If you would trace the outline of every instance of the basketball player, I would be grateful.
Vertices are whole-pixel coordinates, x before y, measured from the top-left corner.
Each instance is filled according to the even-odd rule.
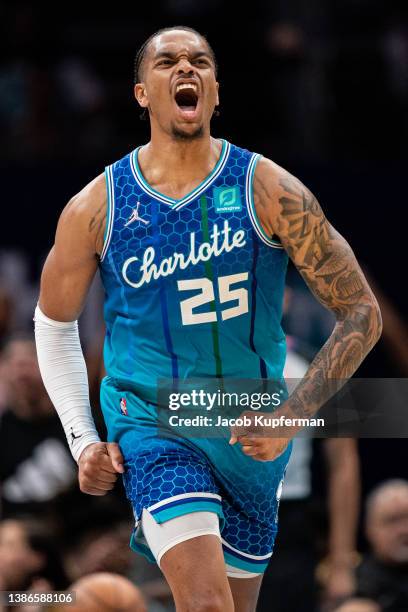
[[[306,377],[278,412],[285,415],[314,414],[330,395],[328,380],[349,378],[378,339],[382,328],[379,308],[347,242],[330,225],[313,195],[295,178],[271,161],[210,136],[210,121],[219,100],[215,55],[205,38],[191,28],[177,27],[160,31],[148,39],[136,57],[134,93],[138,104],[149,113],[152,139],[112,165],[71,200],[61,215],[54,245],[45,263],[35,320],[38,355],[44,382],[59,414],[79,470],[80,489],[88,494],[103,495],[112,488],[117,474],[121,474],[137,521],[130,545],[158,563],[173,592],[178,611],[254,611],[261,578],[270,558],[276,533],[278,499],[290,450],[289,437],[254,436],[251,428],[226,438],[184,440],[159,437],[156,428],[157,379],[194,377],[280,379],[285,359],[285,340],[280,325],[285,272],[289,255],[318,299],[335,313],[338,321],[332,335],[311,364]],[[91,417],[86,374],[76,323],[98,265],[106,293],[105,307],[106,337],[104,354],[107,376],[102,383],[101,402],[110,442],[100,442]]]

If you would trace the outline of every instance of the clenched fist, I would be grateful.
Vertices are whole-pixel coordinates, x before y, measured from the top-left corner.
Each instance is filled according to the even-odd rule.
[[[249,411],[245,411],[239,416],[245,418],[248,424],[244,426],[235,426],[231,427],[231,436],[229,442],[232,445],[240,442],[242,446],[242,451],[245,455],[250,456],[254,459],[260,461],[271,461],[277,458],[284,453],[291,439],[294,435],[294,432],[284,428],[278,428],[274,430],[269,426],[265,426],[257,424],[258,419],[261,423],[264,416],[267,421],[271,414]]]
[[[79,485],[81,491],[88,494],[101,496],[104,495],[114,487],[118,474],[124,473],[123,458],[119,447],[117,443],[96,442],[86,447],[80,456],[78,463],[79,467]]]

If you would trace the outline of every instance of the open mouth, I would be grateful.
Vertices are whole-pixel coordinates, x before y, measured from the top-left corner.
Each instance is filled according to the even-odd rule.
[[[198,98],[197,87],[195,84],[181,84],[177,86],[175,97],[176,103],[180,109],[182,111],[186,113],[192,113],[196,110],[198,102]]]

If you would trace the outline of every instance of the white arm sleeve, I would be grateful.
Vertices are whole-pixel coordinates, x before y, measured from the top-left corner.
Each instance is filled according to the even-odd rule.
[[[69,322],[58,322],[46,317],[37,304],[34,317],[35,327],[35,336],[38,360],[41,374],[46,389],[62,423],[72,455],[76,462],[85,448],[92,443],[100,441],[92,416],[89,398],[89,390],[86,366],[80,343],[77,321]]]

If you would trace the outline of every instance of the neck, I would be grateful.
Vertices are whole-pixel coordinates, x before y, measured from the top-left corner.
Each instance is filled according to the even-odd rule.
[[[142,148],[139,154],[139,160],[144,174],[149,183],[156,184],[164,182],[176,185],[185,184],[189,179],[193,180],[198,176],[206,176],[214,166],[220,154],[220,143],[211,137],[209,131],[204,130],[203,136],[189,140],[178,139],[171,135],[158,130],[152,125],[151,138],[150,142]]]

